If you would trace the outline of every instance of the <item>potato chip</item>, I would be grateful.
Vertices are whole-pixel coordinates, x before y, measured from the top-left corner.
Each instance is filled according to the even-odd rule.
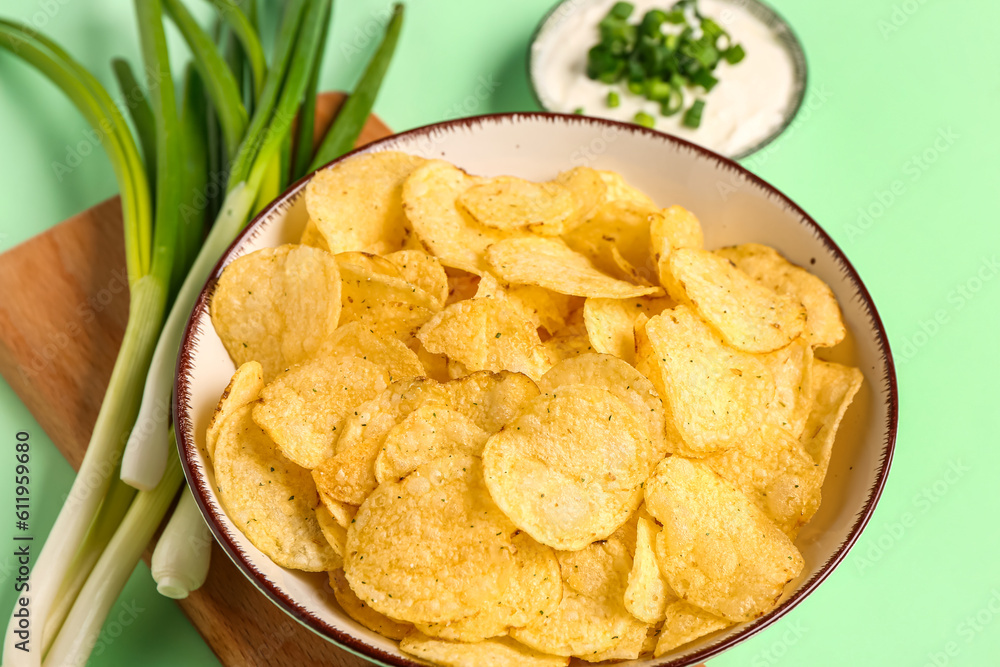
[[[402,184],[414,170],[426,163],[425,159],[398,152],[379,152],[354,156],[330,168],[318,171],[306,187],[306,207],[332,252],[363,251],[382,255],[408,246],[412,232],[403,211],[402,200]]]
[[[309,471],[284,458],[270,439],[252,420],[250,405],[245,405],[227,419],[219,435],[215,451],[215,477],[220,502],[232,521],[258,549],[280,566],[313,572],[324,571],[337,567],[340,558],[326,540],[316,518],[315,509],[320,502]]]
[[[470,176],[450,163],[433,160],[414,172],[404,185],[403,192],[404,209],[420,240],[442,264],[478,274],[488,268],[484,258],[485,251],[490,245],[513,235],[529,234],[515,230],[500,230],[480,224],[458,204],[458,197],[469,188],[483,182],[482,178]]]
[[[535,651],[509,638],[497,638],[474,643],[453,642],[429,637],[417,632],[405,636],[400,643],[400,649],[432,664],[444,667],[481,667],[486,664],[492,667],[566,667],[569,663],[569,658],[546,655]]]
[[[794,541],[800,527],[810,520],[818,509],[821,499],[820,490],[822,478],[816,465],[795,436],[784,429],[765,423],[759,431],[745,439],[735,448],[706,457],[703,462],[717,474],[743,493],[787,535]]]
[[[315,508],[316,518],[324,537],[339,559],[340,564],[337,568],[342,568],[343,564],[343,555],[346,549],[346,528],[340,525],[329,510],[322,503]]]
[[[624,201],[630,201],[635,202],[641,205],[652,206],[656,205],[649,196],[627,183],[622,175],[616,172],[603,170],[598,172],[601,179],[604,183],[606,187],[605,198],[605,202]]]
[[[501,599],[515,570],[511,541],[515,528],[492,501],[484,486],[480,460],[466,455],[436,460],[417,469],[402,481],[382,483],[361,506],[348,532],[345,572],[352,588],[364,602],[379,612],[401,620],[422,623],[448,622],[469,616]]]
[[[611,540],[591,544],[578,551],[557,552],[563,583],[563,595],[560,604],[551,614],[538,618],[525,627],[512,629],[510,633],[514,639],[534,649],[555,655],[580,657],[587,659],[616,648],[637,625],[645,629],[645,624],[631,616],[624,606],[624,592],[632,560],[621,541]]]
[[[432,297],[438,310],[444,307],[449,294],[448,278],[440,262],[434,257],[421,250],[411,250],[398,251],[385,256],[385,260],[393,264],[402,278],[409,283],[418,287]]]
[[[588,167],[576,167],[570,170],[560,173],[555,180],[570,190],[574,199],[575,213],[571,219],[567,220],[563,229],[559,234],[570,231],[590,218],[607,198],[608,187],[603,180],[601,172]],[[548,235],[549,229],[544,228],[534,230],[539,234]]]
[[[507,294],[511,303],[516,306],[525,318],[532,322],[536,328],[544,328],[549,335],[553,335],[565,326],[573,301],[571,297],[534,285],[514,285],[507,289]]]
[[[816,360],[813,367],[814,402],[801,437],[806,451],[816,464],[818,473],[821,479],[825,477],[828,467],[836,434],[845,413],[863,383],[863,376],[860,370],[834,363]]]
[[[562,580],[555,551],[537,542],[524,532],[518,531],[512,538],[515,568],[508,587],[497,604],[483,609],[469,617],[442,624],[417,624],[417,628],[426,635],[454,641],[473,642],[506,634],[510,627],[522,627],[553,612],[562,599]]]
[[[556,182],[534,182],[511,176],[498,176],[473,185],[458,195],[457,203],[480,224],[501,230],[522,229],[532,227],[532,231],[558,235],[577,211],[571,190]]]
[[[683,207],[677,205],[664,209],[650,219],[650,229],[651,249],[655,252],[652,258],[654,266],[658,266],[663,256],[660,250],[664,243],[671,249],[689,248],[698,249],[704,249],[704,238],[702,229],[699,221],[695,215]]]
[[[667,606],[678,599],[660,572],[654,549],[655,539],[661,528],[650,518],[639,517],[637,522],[636,543],[632,569],[628,578],[628,584],[624,596],[624,603],[627,610],[638,619],[649,624],[655,624],[665,620]]]
[[[489,434],[474,423],[471,419],[460,413],[438,405],[427,405],[416,409],[390,430],[375,461],[374,474],[379,483],[399,479],[418,467],[442,456],[466,454],[480,456]]]
[[[260,400],[253,408],[253,420],[268,434],[287,458],[301,466],[312,469],[335,454],[334,445],[342,432],[344,419],[359,405],[372,399],[388,387],[389,377],[387,370],[358,357],[319,357],[280,374],[261,391]]]
[[[492,372],[480,371],[441,386],[444,404],[472,419],[475,424],[488,433],[495,433],[519,414],[524,405],[539,395],[539,390],[535,383],[526,375],[509,371]]]
[[[310,219],[307,222],[299,241],[300,244],[318,248],[329,252],[330,248],[314,220]]]
[[[594,350],[606,354],[611,354],[631,364],[635,364],[635,321],[640,313],[644,313],[649,318],[677,305],[668,297],[639,297],[629,299],[612,299],[592,298],[586,300],[583,312],[587,333]]]
[[[797,438],[801,435],[813,401],[812,381],[813,349],[804,336],[798,338],[786,347],[761,356],[775,380],[775,395],[766,417],[767,421],[788,431]]]
[[[228,417],[234,413],[240,408],[256,400],[264,386],[262,366],[257,362],[252,361],[243,364],[236,371],[223,393],[208,426],[206,434],[206,451],[210,458],[214,458],[214,452],[220,431]]]
[[[360,600],[350,587],[343,570],[338,568],[329,572],[329,582],[339,605],[348,615],[363,626],[371,630],[391,639],[400,640],[413,630],[412,624],[397,621],[377,612]]]
[[[340,277],[336,261],[330,253],[306,246],[283,245],[277,248],[263,249],[236,259],[223,270],[211,300],[211,317],[217,333],[237,366],[253,359],[261,364],[265,381],[269,381],[282,370],[315,356],[339,321],[341,306]]]
[[[323,504],[338,525],[345,529],[349,526],[357,512],[358,506],[345,503],[323,499],[321,493],[321,500],[323,500]]]
[[[419,287],[408,282],[402,278],[376,272],[370,262],[362,263],[353,263],[350,258],[338,254],[337,261],[342,281],[342,301],[343,307],[340,320],[342,324],[361,319],[365,313],[373,310],[377,313],[382,303],[399,302],[415,305],[435,312],[441,307],[437,300]],[[376,258],[387,264],[398,273],[395,266],[383,258]]]
[[[641,656],[648,641],[648,633],[652,627],[641,623],[630,623],[625,629],[621,637],[617,639],[615,646],[609,649],[590,654],[582,659],[588,662],[601,662],[611,660],[615,661],[624,660],[634,660]]]
[[[356,356],[371,362],[388,371],[390,382],[424,375],[424,369],[415,353],[396,338],[372,332],[361,323],[353,322],[340,327],[331,335],[321,351],[322,356]]]
[[[539,382],[539,391],[555,395],[562,386],[580,384],[603,388],[613,394],[629,407],[640,422],[644,423],[652,445],[653,459],[649,462],[650,470],[666,453],[664,418],[662,401],[652,383],[635,368],[615,357],[599,354],[586,354],[559,363],[547,372]]]
[[[654,651],[654,656],[658,657],[713,632],[729,627],[732,623],[683,601],[677,601],[666,607],[665,620]]]
[[[675,453],[697,457],[734,446],[757,430],[762,422],[774,394],[774,380],[766,366],[755,356],[729,348],[689,307],[682,305],[649,319],[638,335],[637,368],[653,381],[663,399],[669,444]]]
[[[509,283],[535,285],[563,294],[587,297],[626,298],[658,293],[660,288],[638,286],[614,278],[596,269],[588,259],[557,239],[530,237],[508,239],[491,245],[485,254],[490,265],[502,279]]]
[[[419,340],[414,337],[415,345],[415,351],[418,359],[424,368],[426,376],[440,382],[444,382],[450,379],[447,368],[448,360],[447,355],[431,353],[427,350]]]
[[[756,281],[726,259],[708,251],[690,248],[672,250],[667,262],[667,270],[660,273],[661,282],[675,300],[689,305],[721,334],[726,343],[739,350],[760,353],[773,351],[788,344],[803,332],[807,313],[797,298],[780,294]]]
[[[613,268],[610,275],[637,285],[653,287],[658,283],[657,270],[646,268],[638,268],[625,258],[617,247],[613,245],[609,247],[609,254],[612,262]]]
[[[615,260],[613,251],[617,251],[626,264],[643,276],[656,277],[656,265],[650,261],[650,227],[652,218],[659,215],[659,208],[633,200],[615,200],[602,205],[591,218],[563,237],[569,247],[588,258],[599,270],[612,274],[622,270],[622,262]]]
[[[786,584],[797,576],[804,566],[803,558],[787,536],[776,527],[767,516],[739,491],[717,475],[704,463],[673,456],[662,461],[646,485],[645,497],[647,510],[664,525],[656,540],[656,554],[660,569],[672,589],[684,600],[731,621],[750,621],[770,611],[776,606]]]
[[[586,333],[561,332],[543,343],[550,364],[554,365],[564,360],[573,358],[583,354],[590,353],[595,351]]]
[[[417,337],[428,351],[447,355],[450,360],[461,363],[467,372],[483,370],[501,371],[505,369],[523,373],[533,378],[539,378],[549,366],[548,359],[535,328],[505,296],[499,294],[494,297],[474,298],[448,306],[421,328]]]
[[[449,291],[445,306],[461,301],[472,298],[476,295],[480,281],[480,276],[476,273],[472,273],[451,267],[445,266],[445,270],[448,281]]]
[[[345,251],[334,255],[339,267],[346,265],[356,267],[370,273],[380,274],[396,278],[402,278],[401,274],[397,266],[387,259],[381,256],[366,252],[358,251]]]
[[[774,249],[763,245],[750,243],[714,251],[719,255],[731,261],[740,269],[762,284],[780,294],[786,295],[800,301],[805,308],[807,316],[804,334],[814,347],[831,347],[842,341],[846,334],[839,306],[833,292],[820,278],[789,262]]]
[[[516,525],[540,542],[558,549],[579,549],[596,540],[604,539],[626,520],[642,499],[641,485],[648,475],[655,454],[645,426],[621,400],[605,389],[583,385],[562,386],[554,395],[542,395],[523,408],[520,415],[487,441],[482,457],[487,485],[494,500]]]

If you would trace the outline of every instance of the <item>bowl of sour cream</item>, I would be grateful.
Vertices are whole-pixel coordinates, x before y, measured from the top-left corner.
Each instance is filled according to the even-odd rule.
[[[802,103],[806,91],[807,70],[803,47],[787,23],[772,9],[758,0],[697,0],[698,15],[710,18],[727,32],[733,43],[739,43],[746,55],[735,65],[722,60],[712,73],[719,82],[709,91],[691,85],[684,90],[688,99],[705,101],[699,127],[685,127],[683,112],[664,117],[659,103],[629,91],[625,81],[607,83],[587,77],[588,51],[600,41],[599,25],[617,0],[565,0],[554,7],[540,23],[529,49],[529,78],[537,103],[547,111],[581,114],[632,123],[639,114],[651,120],[654,129],[671,134],[736,160],[747,156],[766,146],[790,125]],[[676,0],[631,0],[633,22],[651,10],[671,11]],[[608,105],[609,93],[613,92],[617,106]],[[664,31],[673,29],[665,23]]]

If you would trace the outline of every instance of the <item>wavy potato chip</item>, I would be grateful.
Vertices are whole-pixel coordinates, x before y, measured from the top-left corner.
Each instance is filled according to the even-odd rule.
[[[513,421],[489,439],[482,454],[487,487],[492,497],[517,526],[542,543],[558,549],[578,549],[609,536],[637,508],[642,496],[641,485],[649,474],[655,454],[644,423],[618,398],[606,390],[586,385],[561,386],[553,395],[542,395],[530,402]]]
[[[387,370],[391,382],[424,375],[424,369],[417,355],[397,338],[378,332],[373,332],[361,322],[352,322],[338,328],[332,333],[320,352],[321,356],[330,356],[334,357],[349,356],[359,357]]]
[[[623,176],[616,172],[602,170],[598,170],[598,174],[606,186],[605,197],[605,202],[624,201],[630,201],[635,202],[641,205],[655,206],[655,204],[649,196],[626,182]]]
[[[786,584],[797,576],[805,565],[802,556],[785,534],[743,494],[716,474],[704,463],[675,456],[663,460],[646,484],[645,497],[647,509],[664,526],[656,538],[656,553],[660,569],[670,586],[683,600],[731,621],[750,621],[770,611],[776,606]]]
[[[766,366],[757,357],[730,348],[688,307],[682,305],[649,319],[638,333],[637,368],[653,381],[663,399],[669,443],[676,453],[698,457],[734,446],[757,430],[762,422],[774,394],[774,380]]]
[[[340,565],[336,568],[342,568],[343,564],[343,555],[346,549],[346,528],[338,522],[328,508],[321,503],[315,510],[316,518],[322,533],[333,550],[339,558]]]
[[[421,288],[399,277],[377,272],[370,262],[356,263],[342,254],[337,256],[342,283],[341,290],[342,298],[341,325],[360,320],[370,328],[392,331],[406,330],[406,324],[399,324],[398,319],[411,324],[416,318],[422,318],[421,324],[441,308],[440,303]],[[385,263],[398,274],[396,267],[386,260],[379,257]],[[410,307],[398,308],[399,303]],[[385,320],[390,320],[391,324],[386,325]]]
[[[454,641],[474,642],[506,634],[511,627],[522,627],[553,612],[562,599],[562,580],[555,550],[537,542],[524,532],[518,531],[512,538],[515,568],[506,591],[496,604],[481,610],[469,617],[442,624],[417,624],[417,628],[426,635]]]
[[[422,158],[398,152],[379,152],[353,156],[328,169],[319,170],[306,187],[306,205],[310,216],[332,252],[357,251],[384,254],[402,249],[410,242],[411,229],[403,212],[402,199],[402,187],[409,174],[428,161]]]
[[[611,540],[593,543],[578,551],[557,552],[563,584],[563,594],[561,602],[551,614],[538,618],[525,627],[512,629],[510,633],[514,639],[534,649],[555,655],[580,657],[586,660],[613,650],[628,637],[633,628],[640,625],[645,631],[645,624],[631,616],[624,606],[624,592],[632,560],[621,541]]]
[[[215,474],[219,500],[233,522],[256,547],[280,566],[312,572],[324,571],[336,568],[340,558],[326,540],[314,513],[320,500],[309,471],[284,458],[270,439],[252,420],[250,407],[246,404],[227,419],[219,435],[215,451]]]
[[[407,179],[403,189],[403,204],[406,215],[424,246],[444,265],[479,274],[488,268],[484,258],[485,252],[490,245],[513,235],[529,233],[515,230],[499,230],[479,223],[458,204],[458,197],[468,189],[483,182],[482,178],[470,176],[450,163],[433,159],[416,171]]]
[[[826,475],[836,435],[844,415],[863,383],[863,376],[860,370],[831,362],[816,360],[813,367],[814,401],[801,437],[804,448],[815,463],[821,479]]]
[[[682,207],[676,205],[664,209],[650,219],[650,234],[653,265],[658,266],[667,253],[662,252],[663,247],[674,249],[687,248],[704,249],[704,236],[699,220],[693,213]]]
[[[601,354],[585,354],[575,358],[562,361],[547,372],[538,383],[540,392],[555,395],[562,386],[580,384],[603,388],[616,396],[631,409],[635,417],[645,424],[652,445],[653,459],[649,461],[650,471],[666,453],[664,415],[662,401],[652,383],[635,368],[615,357]]]
[[[514,285],[507,289],[507,295],[511,303],[517,307],[524,317],[533,323],[536,328],[544,328],[549,335],[553,335],[565,326],[572,307],[573,298],[535,285]]]
[[[243,364],[237,369],[222,395],[210,421],[206,434],[206,450],[210,459],[214,458],[214,452],[220,431],[226,420],[240,408],[256,400],[264,386],[262,366],[257,362],[253,361]]]
[[[480,460],[466,455],[437,460],[420,467],[403,480],[381,484],[361,506],[348,532],[345,573],[352,588],[364,602],[379,612],[401,620],[420,623],[443,623],[466,617],[501,600],[515,570],[511,538],[516,529],[494,504],[484,486]]]
[[[469,455],[480,456],[489,434],[462,413],[437,405],[427,405],[417,408],[390,430],[375,461],[374,474],[379,483],[399,479],[418,467],[437,458],[450,455]]]
[[[305,245],[321,249],[329,252],[330,249],[318,226],[314,220],[310,218],[307,222],[303,230],[299,243]]]
[[[652,643],[649,636],[654,627],[640,623],[631,623],[626,628],[613,647],[604,651],[595,652],[582,659],[588,662],[595,662],[629,660],[633,660],[641,657],[643,653],[651,653],[651,648],[647,651],[647,646]]]
[[[443,667],[479,667],[486,665],[493,667],[566,667],[569,663],[569,658],[546,655],[533,650],[509,638],[498,638],[472,643],[453,642],[429,637],[418,632],[414,632],[404,637],[400,643],[401,650],[436,665]]]
[[[791,263],[773,248],[759,244],[750,243],[716,250],[716,254],[727,259],[760,283],[780,294],[787,295],[802,302],[807,314],[804,335],[814,347],[832,347],[844,339],[846,332],[837,300],[829,286],[818,277]]]
[[[767,421],[788,431],[797,438],[802,434],[813,400],[812,376],[813,358],[813,348],[804,336],[798,338],[787,346],[762,356],[762,360],[771,372],[775,382],[775,394],[766,418]]]
[[[213,326],[237,367],[248,361],[258,361],[262,366],[265,382],[292,365],[303,362],[317,354],[339,322],[341,307],[340,273],[333,256],[324,251],[306,246],[284,245],[277,248],[262,249],[234,260],[223,270],[211,299],[210,309]]]
[[[370,253],[361,251],[345,251],[334,254],[339,267],[346,265],[351,266],[364,271],[368,274],[372,273],[381,274],[395,278],[402,278],[401,274],[397,266],[384,257]]]
[[[575,208],[575,214],[565,225],[560,234],[570,231],[590,218],[607,198],[608,187],[603,180],[601,172],[588,167],[575,167],[558,175],[555,180],[570,190],[574,200]],[[543,228],[534,231],[543,235],[548,235],[549,229]]]
[[[755,280],[735,266],[732,262],[711,252],[692,248],[680,248],[671,251],[666,264],[666,271],[661,271],[660,280],[673,299],[690,306],[719,332],[726,343],[739,350],[760,353],[769,352],[783,347],[803,333],[806,321],[806,310],[796,298],[778,293]]]
[[[385,369],[360,357],[319,357],[281,373],[260,392],[260,399],[253,408],[253,419],[272,439],[287,458],[301,466],[312,469],[335,454],[335,442],[343,431],[343,422],[355,407],[372,399],[388,387],[389,375]]]
[[[665,619],[667,606],[678,599],[660,571],[654,550],[656,537],[661,528],[650,518],[638,517],[636,528],[636,539],[632,569],[628,578],[628,583],[624,596],[625,607],[633,616],[647,624],[657,624]]]
[[[583,312],[588,337],[595,351],[616,356],[631,364],[635,364],[635,323],[640,313],[651,317],[675,306],[675,302],[667,297],[652,297],[648,296],[626,299],[613,299],[591,298],[585,301]]]
[[[656,644],[654,656],[658,657],[713,632],[729,627],[731,622],[709,613],[695,606],[683,601],[676,601],[668,606],[665,613],[665,620]]]
[[[597,269],[587,257],[573,250],[560,240],[539,237],[505,239],[490,246],[486,252],[486,260],[500,278],[509,283],[535,285],[566,295],[588,297],[625,298],[661,293],[660,288],[639,286],[613,278]]]
[[[443,308],[449,295],[448,277],[439,261],[434,257],[421,250],[411,250],[398,251],[387,255],[383,258],[395,266],[401,278],[421,289],[433,299],[437,310]]]
[[[348,615],[363,626],[371,630],[391,639],[400,640],[413,630],[412,624],[397,621],[376,611],[363,602],[350,587],[342,568],[338,568],[329,572],[329,582],[339,605]]]
[[[634,272],[640,276],[656,277],[656,265],[651,263],[649,248],[651,243],[650,232],[651,220],[660,214],[660,209],[652,205],[626,199],[606,202],[585,222],[562,237],[569,247],[588,258],[600,270],[613,275]]]
[[[575,201],[570,190],[557,182],[535,182],[511,176],[498,176],[473,185],[458,195],[458,204],[480,224],[497,229],[505,230],[530,228],[541,233],[559,234],[576,212]]]

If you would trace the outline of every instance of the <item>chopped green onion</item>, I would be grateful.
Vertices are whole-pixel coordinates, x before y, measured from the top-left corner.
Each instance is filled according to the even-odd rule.
[[[740,63],[745,58],[745,52],[741,45],[735,44],[724,51],[722,55],[726,62],[732,65]]]
[[[633,120],[637,124],[644,127],[651,128],[655,127],[655,119],[650,115],[641,111],[636,113]]]
[[[632,94],[639,95],[643,94],[645,90],[645,86],[643,82],[630,81],[627,85],[627,88]]]
[[[615,3],[610,10],[608,15],[620,19],[624,20],[628,18],[634,10],[634,6],[632,3],[620,1]]]
[[[683,118],[682,123],[685,127],[696,129],[700,126],[702,118],[702,114],[705,104],[704,100],[698,100],[688,109]]]
[[[582,107],[578,107],[574,109],[572,113],[578,115],[583,115],[584,113],[584,108]]]
[[[620,99],[619,95],[617,91],[612,90],[608,92],[607,99],[607,106],[610,108],[617,108],[620,104]]]

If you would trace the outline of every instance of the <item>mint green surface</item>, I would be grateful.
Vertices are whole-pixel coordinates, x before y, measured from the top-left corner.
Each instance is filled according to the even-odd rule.
[[[981,1],[859,0],[819,3],[803,0],[773,1],[802,39],[811,71],[805,109],[787,134],[744,164],[790,196],[819,221],[853,261],[878,306],[896,356],[901,403],[897,450],[887,488],[871,524],[839,569],[792,613],[744,644],[711,661],[712,667],[940,665],[992,666],[1000,657],[1000,544],[996,415],[1000,316],[1000,134],[995,125],[1000,102],[1000,49],[995,38],[1000,4]],[[376,111],[397,131],[469,114],[535,109],[525,74],[525,51],[535,25],[551,4],[548,0],[477,2],[414,0],[409,3],[406,25]],[[0,51],[0,252],[116,192],[110,165],[98,149],[59,181],[51,165],[84,138],[85,123],[63,98],[37,74]],[[128,627],[108,627],[92,666],[218,665],[218,661],[172,602],[157,596],[144,565],[135,573],[112,617]],[[0,538],[0,607],[3,627],[13,603],[13,444],[16,431],[28,431],[32,444],[32,533],[41,541],[70,485],[71,471],[7,385],[0,382],[0,472]],[[112,80],[108,60],[117,55],[138,58],[131,3],[111,1],[4,0],[0,15],[40,24],[109,86]],[[389,2],[339,2],[323,75],[324,89],[352,86],[374,42],[367,35],[384,22]],[[184,56],[174,33],[172,45],[180,63]],[[208,4],[190,0],[193,10]]]

